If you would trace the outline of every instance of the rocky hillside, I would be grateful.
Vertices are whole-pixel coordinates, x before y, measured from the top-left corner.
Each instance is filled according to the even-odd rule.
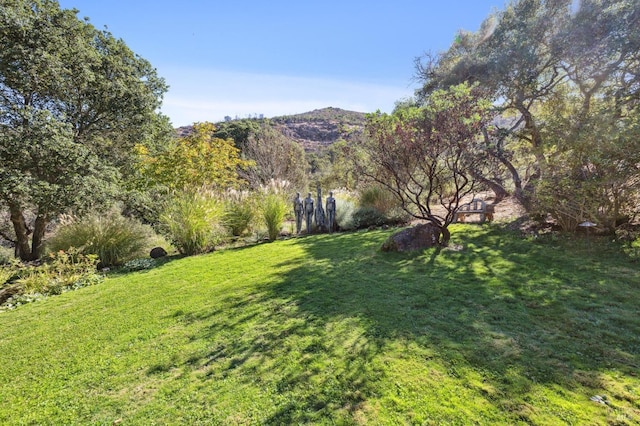
[[[316,151],[328,146],[340,139],[351,140],[364,131],[365,113],[351,111],[329,107],[300,114],[276,117],[269,120],[275,127],[287,137],[300,143],[307,152]],[[184,137],[192,132],[191,125],[176,129],[177,136]]]
[[[309,112],[295,115],[272,118],[272,123],[286,136],[300,143],[306,151],[315,151],[328,146],[340,139],[351,140],[363,131],[365,120],[365,113],[344,110],[337,108],[330,107]]]

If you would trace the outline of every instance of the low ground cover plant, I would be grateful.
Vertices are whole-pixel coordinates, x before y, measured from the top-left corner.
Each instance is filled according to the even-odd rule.
[[[0,310],[13,309],[23,304],[38,300],[50,295],[58,295],[66,291],[73,290],[96,284],[102,281],[104,277],[95,269],[99,261],[97,256],[92,254],[86,255],[75,249],[64,251],[51,252],[43,262],[35,264],[27,264],[16,261],[8,265],[0,266]]]

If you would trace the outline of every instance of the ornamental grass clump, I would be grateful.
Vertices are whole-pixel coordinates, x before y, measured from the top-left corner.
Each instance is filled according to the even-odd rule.
[[[393,194],[387,189],[377,185],[369,185],[361,192],[359,200],[359,207],[367,207],[374,208],[379,211],[382,215],[387,216],[392,215],[394,211],[400,208],[400,204],[395,198]]]
[[[370,185],[363,190],[360,195],[358,208],[353,212],[352,217],[353,227],[357,229],[387,225],[396,225],[408,222],[410,219],[399,202],[389,190],[378,185]]]
[[[281,195],[274,193],[268,193],[263,196],[261,204],[262,215],[264,222],[267,227],[268,237],[269,241],[274,241],[278,236],[281,230],[284,219],[287,212],[287,204]]]
[[[241,236],[250,230],[251,225],[255,218],[255,213],[254,200],[246,193],[234,191],[227,193],[225,201],[223,221],[225,226],[226,226],[234,237],[238,237]]]
[[[98,258],[100,268],[120,265],[129,260],[145,255],[144,251],[148,246],[154,235],[152,228],[133,219],[124,217],[115,209],[104,215],[94,213],[79,219],[72,218],[58,228],[55,233],[47,242],[47,248],[49,252],[66,251],[74,247],[78,252],[84,255],[95,254]]]
[[[175,195],[167,204],[160,217],[161,230],[182,255],[196,255],[214,250],[215,246],[225,240],[229,235],[223,223],[224,209],[224,203],[214,194],[202,191],[195,191]]]
[[[355,212],[355,205],[352,201],[347,199],[343,199],[336,197],[336,222],[340,230],[351,230],[355,229],[354,218],[353,216]]]

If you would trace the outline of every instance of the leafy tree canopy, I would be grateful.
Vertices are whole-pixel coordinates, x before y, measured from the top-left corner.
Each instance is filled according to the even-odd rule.
[[[167,120],[160,120],[156,112],[167,86],[148,62],[131,51],[124,42],[78,18],[75,10],[61,10],[57,2],[50,0],[0,0],[0,203],[10,211],[18,254],[25,260],[38,258],[42,252],[44,232],[47,223],[61,212],[96,204],[112,195],[118,186],[121,169],[131,163],[133,144],[147,140],[151,129],[169,125]],[[35,221],[32,230],[27,219],[27,212],[34,213]]]
[[[543,204],[552,209],[570,196],[573,208],[563,210],[572,217],[567,226],[587,219],[611,225],[621,213],[633,214],[633,188],[638,180],[636,123],[640,102],[640,3],[636,0],[513,0],[503,10],[488,16],[478,33],[460,33],[447,51],[436,55],[428,55],[417,62],[417,72],[424,85],[417,93],[419,102],[425,100],[433,91],[466,82],[473,83],[491,100],[498,115],[483,131],[486,153],[495,160],[494,167],[478,171],[481,179],[503,195],[508,188],[502,183],[510,178],[514,192],[532,212]]]

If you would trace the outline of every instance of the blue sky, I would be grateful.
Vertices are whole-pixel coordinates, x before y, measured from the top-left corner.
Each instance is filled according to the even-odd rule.
[[[438,52],[448,48],[458,30],[476,31],[490,12],[504,8],[505,0],[410,0],[376,1],[330,0],[322,2],[296,1],[261,1],[129,0],[59,0],[61,7],[79,9],[78,18],[88,17],[98,29],[106,26],[115,37],[122,38],[133,51],[151,62],[170,87],[164,99],[162,110],[176,127],[200,121],[220,121],[226,116],[242,118],[259,114],[269,117],[299,113],[329,106],[364,112],[391,111],[396,101],[411,96],[416,88],[414,60],[426,52]]]

